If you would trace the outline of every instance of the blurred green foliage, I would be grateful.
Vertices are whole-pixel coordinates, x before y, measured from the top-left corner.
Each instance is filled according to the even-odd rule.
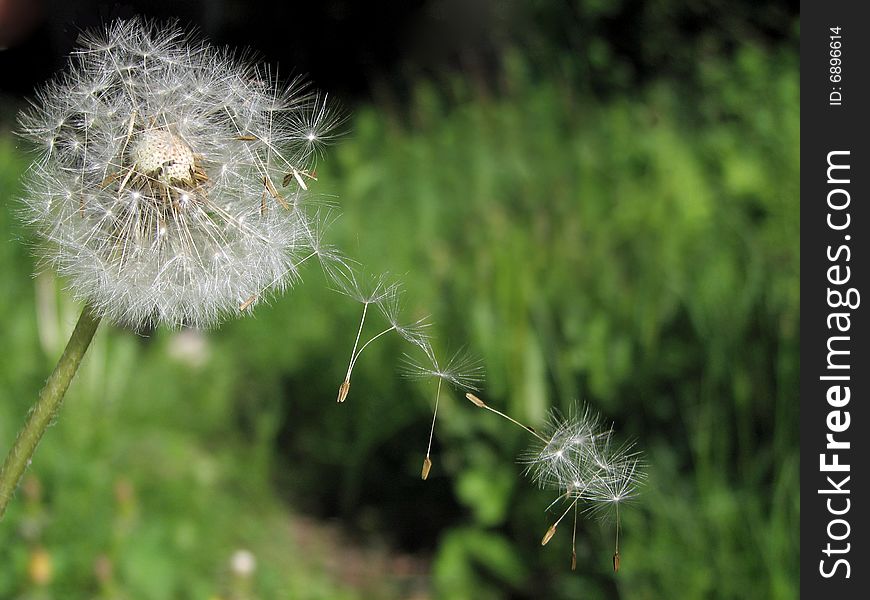
[[[232,572],[230,558],[239,549],[254,549],[259,565],[257,586],[263,597],[356,598],[360,595],[325,577],[322,564],[293,543],[294,529],[268,486],[272,439],[266,431],[239,431],[236,389],[241,385],[233,352],[209,347],[206,337],[190,332],[141,338],[127,331],[103,327],[69,391],[58,425],[50,428],[28,475],[0,527],[0,598],[138,598],[253,598],[234,591],[246,589],[244,578]],[[0,445],[5,453],[33,398],[61,352],[77,316],[77,309],[60,293],[52,276],[31,277],[34,267],[12,215],[18,178],[26,163],[12,147],[11,138],[0,138],[0,238],[0,261],[6,284],[0,287],[2,358],[0,362]]]
[[[566,411],[582,399],[615,423],[618,438],[635,437],[649,462],[649,481],[637,503],[623,512],[620,574],[611,573],[613,524],[583,519],[578,532],[578,571],[571,572],[567,526],[543,549],[538,542],[554,516],[543,511],[554,498],[523,480],[515,458],[530,442],[526,434],[452,394],[442,401],[429,482],[419,481],[434,390],[402,380],[395,371],[405,346],[393,337],[373,346],[361,357],[346,404],[334,403],[356,330],[360,306],[331,292],[317,270],[308,271],[305,284],[248,317],[205,334],[156,331],[145,337],[105,326],[71,389],[60,418],[36,453],[31,480],[0,525],[0,597],[137,598],[235,597],[228,559],[237,548],[249,548],[259,560],[251,592],[263,598],[395,597],[407,592],[407,578],[397,583],[381,572],[365,585],[340,581],[316,556],[345,553],[342,547],[314,550],[291,533],[288,505],[323,518],[337,518],[362,541],[431,557],[431,593],[442,598],[792,598],[798,596],[798,516],[797,380],[799,341],[799,84],[796,52],[747,45],[726,59],[711,55],[698,59],[691,84],[672,79],[653,80],[631,94],[596,100],[559,77],[532,76],[521,59],[508,61],[503,90],[491,95],[456,82],[451,91],[420,83],[406,113],[371,106],[356,112],[351,133],[318,168],[317,192],[342,208],[330,239],[370,271],[393,271],[407,288],[407,315],[434,314],[439,353],[465,344],[486,361],[486,402],[537,426],[552,407]],[[59,352],[76,314],[50,277],[30,278],[33,267],[11,213],[23,160],[7,138],[0,143],[0,249],[3,358],[0,362],[0,448],[5,449]],[[37,576],[47,553],[54,573],[41,585]]]

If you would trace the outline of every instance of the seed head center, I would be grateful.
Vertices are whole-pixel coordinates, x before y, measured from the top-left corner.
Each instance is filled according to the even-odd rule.
[[[196,168],[194,153],[188,144],[178,136],[165,129],[152,129],[139,133],[131,151],[131,158],[137,171],[149,177],[153,177],[166,184],[194,183],[194,175]]]

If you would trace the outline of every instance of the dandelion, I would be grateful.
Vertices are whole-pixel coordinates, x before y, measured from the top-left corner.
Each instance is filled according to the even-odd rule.
[[[256,559],[252,552],[246,549],[239,549],[233,553],[230,562],[232,573],[241,578],[247,578],[251,576],[256,569]]]
[[[250,308],[269,292],[280,292],[298,279],[300,264],[316,256],[330,274],[345,263],[338,253],[322,243],[323,213],[309,214],[305,202],[315,163],[340,121],[323,96],[310,93],[298,79],[284,86],[267,68],[251,64],[246,56],[215,47],[172,24],[136,19],[114,22],[100,32],[83,34],[66,71],[44,86],[19,120],[22,136],[36,145],[36,156],[26,175],[20,216],[38,234],[42,263],[55,269],[85,307],[60,362],[41,393],[0,472],[0,517],[47,425],[54,419],[64,393],[102,318],[133,327],[152,325],[211,327]]]
[[[229,562],[231,577],[230,585],[228,590],[230,598],[242,599],[253,598],[253,580],[257,567],[257,561],[255,555],[250,551],[246,549],[238,549],[232,555]]]
[[[444,366],[440,364],[430,347],[427,353],[428,364],[421,363],[406,354],[402,372],[407,377],[413,379],[437,379],[437,387],[427,449],[421,472],[421,479],[426,480],[432,467],[431,450],[442,385],[445,382],[458,389],[475,390],[483,379],[483,369],[479,360],[466,354],[461,350],[457,351]]]
[[[401,308],[401,289],[398,283],[388,283],[387,276],[382,275],[373,279],[367,286],[361,283],[351,270],[336,270],[334,280],[338,283],[337,291],[355,300],[364,306],[345,377],[339,388],[337,402],[341,403],[345,401],[349,392],[352,373],[357,361],[364,350],[378,339],[394,331],[404,339],[422,349],[429,355],[431,352],[427,330],[431,325],[427,316],[407,324],[402,324],[399,319]],[[389,323],[387,327],[360,344],[370,305],[375,305]]]
[[[41,89],[33,106],[20,117],[24,137],[37,144],[39,155],[27,173],[23,215],[45,242],[43,258],[67,279],[73,295],[89,304],[96,315],[133,327],[148,324],[212,326],[267,289],[279,291],[293,281],[319,230],[318,215],[307,215],[302,206],[315,157],[333,133],[320,128],[337,124],[323,97],[307,94],[299,81],[283,87],[267,69],[249,64],[244,58],[194,38],[176,26],[136,19],[116,22],[101,33],[83,35],[67,72]]]
[[[522,457],[527,466],[526,474],[542,488],[558,490],[559,494],[550,507],[564,501],[569,505],[546,531],[540,545],[546,545],[555,534],[560,523],[573,511],[572,558],[572,570],[576,569],[576,543],[577,517],[580,504],[584,504],[584,510],[592,514],[609,515],[612,509],[616,520],[615,550],[613,556],[614,571],[618,571],[620,565],[619,542],[619,506],[635,497],[645,477],[640,453],[634,451],[631,443],[616,447],[612,445],[612,428],[605,428],[599,416],[588,407],[576,410],[566,419],[554,411],[542,433],[491,407],[474,394],[469,393],[465,396],[477,406],[495,413],[532,434],[536,439],[536,445]]]

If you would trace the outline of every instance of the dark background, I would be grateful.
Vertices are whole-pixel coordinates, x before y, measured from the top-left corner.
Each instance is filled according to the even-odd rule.
[[[653,77],[690,75],[701,56],[728,54],[748,43],[778,44],[793,37],[799,2],[705,1],[700,2],[623,0],[602,3],[575,1],[501,2],[494,0],[414,0],[406,2],[280,2],[233,0],[108,2],[92,1],[6,0],[8,18],[0,30],[0,45],[9,47],[0,53],[1,91],[12,94],[26,94],[60,68],[81,30],[100,26],[113,19],[142,15],[175,19],[193,25],[217,44],[252,48],[286,75],[305,74],[319,87],[355,101],[374,100],[380,92],[397,94],[400,102],[411,81],[423,77],[440,77],[456,72],[468,73],[489,83],[497,79],[506,49],[519,48],[541,67],[569,68],[584,72],[588,84],[599,93],[616,93],[639,85]],[[608,47],[608,61],[595,56],[601,43]],[[577,63],[569,67],[561,66],[567,56]]]

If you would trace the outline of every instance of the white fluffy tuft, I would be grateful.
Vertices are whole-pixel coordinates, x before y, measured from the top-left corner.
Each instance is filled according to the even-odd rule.
[[[67,279],[74,295],[111,321],[134,326],[150,324],[208,327],[247,308],[273,289],[279,291],[292,283],[301,262],[312,256],[341,262],[339,255],[324,252],[311,233],[323,230],[319,212],[307,214],[302,203],[313,175],[308,172],[322,144],[334,134],[328,129],[338,123],[320,95],[308,94],[297,81],[282,87],[266,69],[184,32],[176,25],[135,19],[112,23],[103,32],[83,35],[66,71],[41,89],[31,107],[19,116],[23,136],[38,145],[38,156],[27,173],[22,213],[44,241],[43,258]]]
[[[615,447],[612,442],[612,429],[604,427],[599,416],[588,407],[577,407],[567,419],[554,413],[540,437],[541,443],[522,458],[527,465],[527,474],[543,488],[559,490],[562,498],[573,502],[579,500],[588,504],[587,509],[594,512],[603,511],[635,497],[639,486],[645,479],[644,464],[639,453],[634,451],[631,443]]]

